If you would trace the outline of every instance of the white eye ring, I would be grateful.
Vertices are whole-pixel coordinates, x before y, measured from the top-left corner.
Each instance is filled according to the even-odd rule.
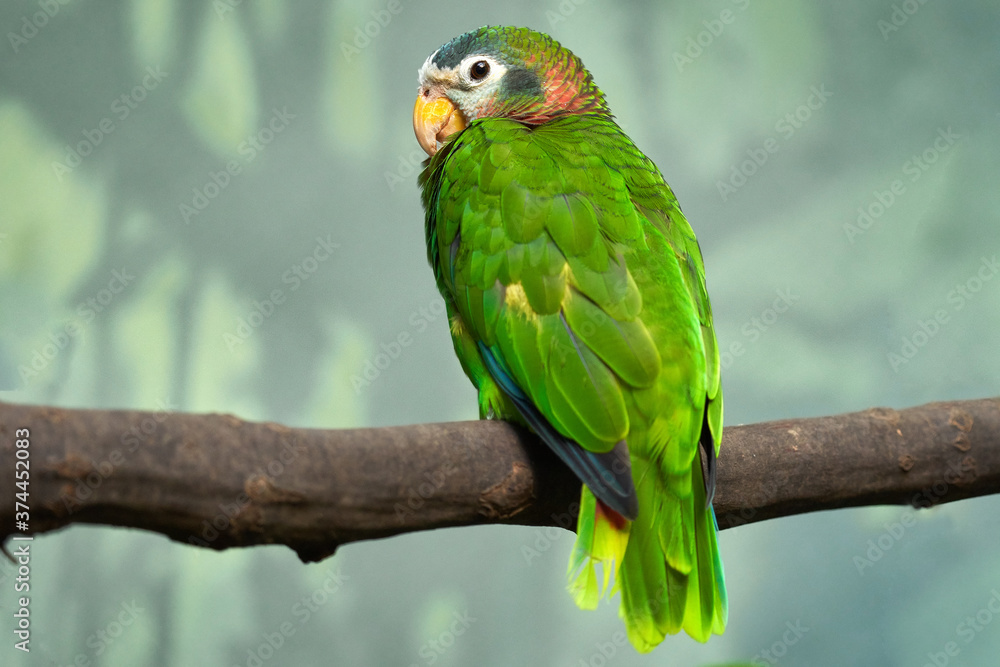
[[[463,81],[470,86],[477,86],[486,82],[502,76],[506,69],[503,65],[487,55],[474,55],[468,57],[461,62],[459,69],[459,74]],[[475,71],[481,62],[485,68],[485,72],[477,77]]]

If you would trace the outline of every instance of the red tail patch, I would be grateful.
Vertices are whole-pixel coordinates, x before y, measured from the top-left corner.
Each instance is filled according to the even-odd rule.
[[[617,512],[603,503],[600,499],[596,499],[596,507],[597,519],[604,518],[618,531],[623,530],[627,523],[627,519]]]

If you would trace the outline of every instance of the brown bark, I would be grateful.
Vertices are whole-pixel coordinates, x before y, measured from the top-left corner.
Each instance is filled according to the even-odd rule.
[[[495,523],[573,527],[580,483],[530,432],[501,422],[465,422],[347,430],[296,429],[272,423],[247,422],[232,416],[128,411],[79,410],[0,403],[0,503],[0,536],[45,533],[79,522],[154,530],[182,542],[219,549],[274,543],[288,545],[306,562],[323,558],[343,543],[441,527]],[[1000,492],[1000,398],[931,404],[899,411],[882,408],[828,417],[787,420],[726,428],[719,466],[715,504],[721,528],[806,512],[861,505],[908,504],[920,507]],[[16,429],[28,429],[30,461],[28,530],[18,530],[14,516]]]

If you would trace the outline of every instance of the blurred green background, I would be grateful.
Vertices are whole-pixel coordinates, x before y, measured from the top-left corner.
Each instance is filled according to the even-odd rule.
[[[61,406],[221,412],[309,427],[377,426],[476,418],[475,393],[456,362],[426,259],[415,171],[422,156],[410,129],[417,68],[436,47],[456,35],[487,23],[527,25],[550,33],[585,61],[626,130],[665,173],[701,240],[724,361],[727,424],[998,395],[1000,315],[998,147],[1000,143],[1000,37],[994,0],[810,3],[718,0],[704,3],[562,1],[489,3],[389,1],[42,2],[0,5],[0,400]],[[575,608],[563,585],[571,534],[516,526],[452,529],[346,546],[327,562],[304,566],[284,547],[213,552],[139,532],[80,526],[35,540],[31,587],[34,636],[29,657],[12,648],[13,568],[0,559],[2,665],[591,665],[704,665],[740,660],[760,665],[987,665],[999,655],[1000,553],[1000,499],[993,497],[922,511],[901,534],[893,527],[912,511],[893,507],[813,514],[727,530],[720,536],[731,600],[729,630],[705,646],[676,636],[647,658],[622,645],[616,600],[588,613]],[[413,342],[366,384],[358,380],[381,347],[406,332]],[[276,649],[267,643],[285,622],[295,629]],[[869,568],[858,564],[876,544],[889,545]]]

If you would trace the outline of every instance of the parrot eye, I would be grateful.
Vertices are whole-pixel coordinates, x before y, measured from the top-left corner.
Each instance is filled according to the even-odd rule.
[[[490,66],[488,62],[484,60],[479,60],[472,64],[469,71],[470,78],[474,81],[480,81],[490,74]]]

